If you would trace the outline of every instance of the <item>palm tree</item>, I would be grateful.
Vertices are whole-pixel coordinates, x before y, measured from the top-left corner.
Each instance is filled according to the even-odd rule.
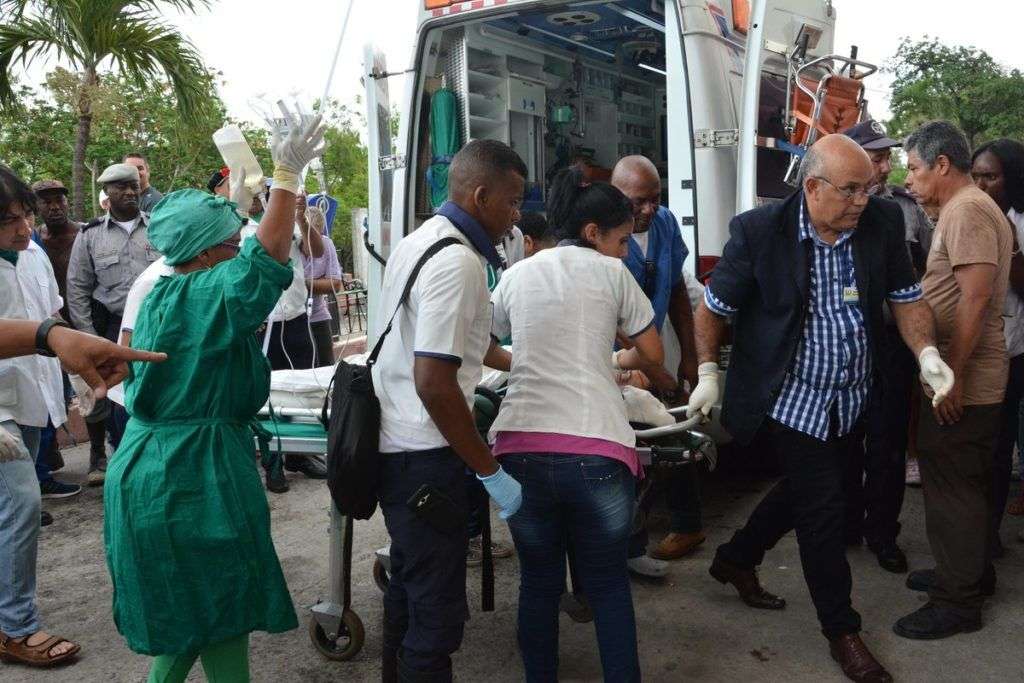
[[[158,12],[166,9],[192,12],[209,5],[209,0],[0,0],[0,107],[14,103],[12,64],[26,65],[39,56],[52,56],[71,64],[81,77],[77,95],[77,133],[73,159],[73,212],[78,219],[84,216],[85,159],[92,121],[92,97],[99,82],[99,67],[110,65],[141,83],[165,76],[170,82],[183,118],[194,120],[202,104],[207,81],[203,63],[195,47],[172,26],[158,19]]]

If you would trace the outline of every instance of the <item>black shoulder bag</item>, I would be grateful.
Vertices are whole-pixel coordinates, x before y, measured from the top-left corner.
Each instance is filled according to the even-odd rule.
[[[378,503],[380,461],[379,456],[380,406],[372,383],[372,369],[398,313],[406,302],[418,275],[425,263],[443,248],[463,242],[454,237],[446,237],[431,245],[422,255],[411,272],[395,311],[376,343],[364,366],[339,361],[322,409],[321,420],[328,433],[327,464],[327,484],[335,505],[340,513],[356,519],[368,519],[373,515]]]

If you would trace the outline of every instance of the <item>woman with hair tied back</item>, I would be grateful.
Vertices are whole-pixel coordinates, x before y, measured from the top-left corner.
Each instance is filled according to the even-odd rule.
[[[513,349],[508,391],[490,434],[503,468],[523,485],[523,505],[508,521],[520,560],[521,582],[518,616],[518,638],[528,682],[558,680],[558,604],[564,588],[566,545],[571,543],[583,588],[594,614],[598,643],[605,680],[632,681],[640,680],[635,623],[626,562],[636,478],[641,476],[634,437],[613,372],[620,369],[643,369],[659,389],[674,390],[676,379],[662,367],[664,351],[653,322],[653,307],[622,261],[633,229],[632,208],[622,192],[606,183],[585,184],[579,169],[565,169],[555,178],[547,204],[548,220],[562,239],[559,245],[514,265],[504,275],[492,295],[494,337],[512,336]],[[617,333],[630,338],[635,347],[612,354]]]

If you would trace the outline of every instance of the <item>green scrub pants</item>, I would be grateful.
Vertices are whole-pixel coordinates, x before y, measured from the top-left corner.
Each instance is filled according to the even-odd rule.
[[[211,683],[249,683],[248,634],[244,635],[213,645],[197,652],[191,652],[172,655],[162,655],[155,658],[146,683],[184,683],[197,658],[200,658],[207,680]]]

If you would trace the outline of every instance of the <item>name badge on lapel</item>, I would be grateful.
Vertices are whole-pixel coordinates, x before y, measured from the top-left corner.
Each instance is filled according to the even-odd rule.
[[[843,289],[843,302],[850,305],[859,303],[859,295],[857,287],[855,286],[845,286]]]

